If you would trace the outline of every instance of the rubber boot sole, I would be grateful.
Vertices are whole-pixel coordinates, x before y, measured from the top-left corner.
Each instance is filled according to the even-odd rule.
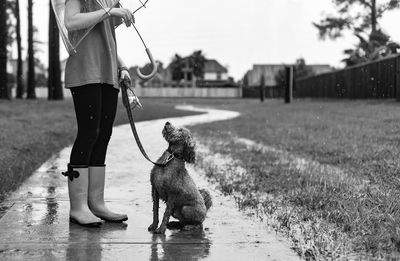
[[[80,222],[76,219],[72,217],[69,218],[70,223],[76,224],[84,227],[92,227],[90,228],[100,227],[102,224],[102,222],[98,222],[86,223],[82,223]]]
[[[117,220],[113,220],[105,218],[99,217],[101,219],[106,222],[113,223],[121,223],[128,220],[128,217],[121,219]]]

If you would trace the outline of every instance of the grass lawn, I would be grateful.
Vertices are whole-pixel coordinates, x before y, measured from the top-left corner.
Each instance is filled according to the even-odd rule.
[[[67,99],[63,101],[48,101],[44,99],[36,100],[22,100],[0,101],[0,201],[9,192],[14,190],[44,162],[54,154],[63,148],[73,143],[76,133],[76,125],[72,99]],[[193,112],[187,112],[174,109],[174,103],[163,99],[142,99],[145,110],[135,110],[135,117],[137,121],[141,121],[174,116],[179,116],[197,114]],[[115,122],[115,125],[123,124],[128,122],[125,109],[120,101]]]
[[[299,253],[304,257],[323,260],[341,257],[361,257],[365,259],[400,257],[400,131],[400,103],[392,101],[378,101],[298,100],[289,106],[280,101],[268,101],[262,104],[255,100],[240,100],[218,105],[219,108],[235,110],[243,113],[240,118],[228,121],[200,125],[192,128],[199,140],[211,149],[210,155],[220,155],[232,158],[232,168],[223,170],[208,166],[201,156],[199,165],[206,169],[209,177],[219,182],[221,188],[228,194],[240,195],[240,206],[261,208],[275,228],[286,233],[292,240]],[[266,152],[239,142],[237,138],[247,138],[295,156],[307,159],[335,169],[341,174],[321,171],[321,167],[304,171],[294,168],[290,162],[279,160],[279,153],[272,151]],[[239,169],[246,170],[244,175]]]

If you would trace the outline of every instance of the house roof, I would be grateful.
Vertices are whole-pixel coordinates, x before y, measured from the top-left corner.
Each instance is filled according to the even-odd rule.
[[[221,65],[217,60],[213,59],[208,59],[205,61],[204,68],[204,72],[207,73],[228,73],[228,72],[227,68]],[[170,70],[171,68],[171,64],[173,63],[171,63],[167,66],[166,70]]]
[[[227,73],[228,71],[225,67],[220,64],[217,60],[213,59],[209,59],[205,62],[204,71],[206,73]]]

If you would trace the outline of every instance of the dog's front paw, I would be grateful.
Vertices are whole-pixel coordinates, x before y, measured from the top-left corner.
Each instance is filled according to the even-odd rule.
[[[148,227],[148,231],[155,231],[157,229],[157,225],[159,224],[154,223],[152,224]]]
[[[155,234],[165,234],[166,228],[165,226],[161,226],[152,232]]]

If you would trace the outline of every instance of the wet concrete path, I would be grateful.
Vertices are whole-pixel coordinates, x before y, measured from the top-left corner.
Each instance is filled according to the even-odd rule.
[[[106,198],[111,209],[127,213],[130,219],[124,224],[105,224],[100,228],[84,228],[68,222],[69,205],[66,178],[59,174],[66,169],[71,148],[66,148],[39,168],[20,188],[7,199],[5,203],[12,206],[0,221],[0,260],[177,260],[295,260],[299,259],[285,241],[280,240],[263,225],[252,220],[236,209],[233,201],[220,195],[217,191],[211,189],[214,203],[204,224],[204,231],[187,231],[167,230],[165,236],[151,234],[146,230],[152,221],[151,187],[149,181],[149,175],[152,165],[145,161],[136,146],[128,124],[114,128],[107,156]],[[147,151],[153,158],[156,158],[168,147],[161,134],[162,127],[167,120],[177,126],[189,125],[238,117],[238,113],[211,109],[203,110],[207,114],[142,122],[137,124],[138,132]],[[191,174],[200,187],[208,186],[207,182],[191,168]],[[181,109],[200,110],[187,106]]]

